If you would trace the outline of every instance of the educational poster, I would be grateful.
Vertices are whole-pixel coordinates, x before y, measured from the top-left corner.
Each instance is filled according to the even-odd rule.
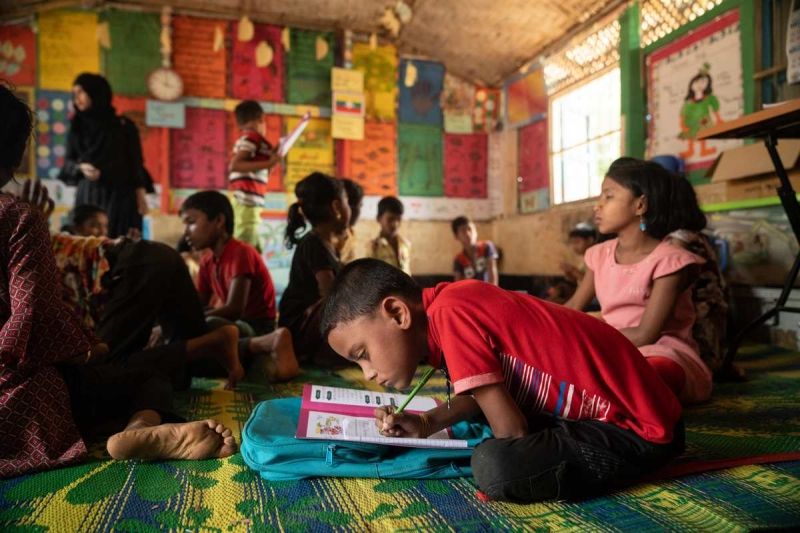
[[[168,136],[163,128],[149,127],[145,121],[146,103],[145,98],[135,98],[115,95],[113,104],[118,114],[125,116],[135,123],[140,135],[144,165],[155,183],[167,184],[169,169],[166,164],[169,152],[168,141]]]
[[[199,189],[227,189],[227,164],[229,155],[226,151],[226,112],[221,110],[198,108],[186,108],[186,127],[182,129],[170,129],[171,171],[170,185],[174,188]]]
[[[518,187],[520,202],[520,211],[526,213],[549,208],[549,193],[550,179],[549,175],[548,134],[547,120],[541,120],[519,129],[518,173],[519,179]]]
[[[290,48],[287,52],[287,83],[288,91],[287,98],[289,104],[304,104],[325,107],[329,106],[331,101],[331,76],[330,72],[334,65],[334,42],[332,33],[290,29]]]
[[[232,40],[231,69],[231,93],[234,98],[274,102],[285,102],[284,83],[285,58],[284,47],[281,41],[282,27],[264,24],[253,24],[254,29],[253,36],[249,41],[242,41],[237,38],[239,22],[233,23]]]
[[[487,198],[487,146],[488,140],[486,134],[475,134],[461,135],[444,133],[444,190],[445,196],[455,198]]]
[[[37,139],[36,144],[36,175],[41,178],[47,178],[56,179],[63,164],[66,152],[66,139],[70,126],[70,117],[73,113],[71,96],[70,92],[38,90],[36,94]]]
[[[368,43],[354,43],[352,51],[352,60],[353,68],[364,72],[364,83],[366,103],[366,115],[367,119],[394,121],[396,117],[395,111],[397,96],[397,73],[398,61],[396,48],[392,45],[382,45],[372,49]]]
[[[102,47],[103,70],[115,94],[134,96],[144,96],[148,94],[147,80],[150,73],[161,65],[160,42],[160,24],[159,15],[154,13],[140,13],[129,11],[110,10],[103,15],[103,20],[108,26],[110,48]]]
[[[364,73],[358,70],[334,67],[331,72],[332,84],[332,135],[333,139],[364,140]]]
[[[0,25],[0,79],[4,79],[14,86],[36,86],[36,37],[29,25],[18,24],[20,25]]]
[[[338,159],[340,174],[353,180],[363,187],[365,195],[385,196],[390,195],[397,195],[397,128],[395,123],[366,122],[364,141],[342,141]]]
[[[742,140],[698,141],[695,136],[703,128],[743,116],[744,108],[739,11],[735,9],[720,17],[709,22],[647,56],[648,112],[650,116],[647,153],[649,158],[656,155],[675,155],[685,160],[688,171],[708,168],[720,152],[742,144]]]
[[[526,123],[547,112],[548,103],[544,77],[542,69],[537,69],[506,85],[506,107],[508,124],[513,126]]]
[[[475,100],[473,106],[473,127],[475,132],[488,133],[495,130],[499,117],[501,91],[498,89],[479,87],[475,89]]]
[[[31,178],[36,176],[35,167],[36,169],[35,156],[35,145],[32,138],[29,138],[22,159],[20,166],[14,172],[15,176],[21,178]],[[35,92],[34,87],[17,87],[12,90],[16,97],[22,101],[32,110],[36,109],[36,103],[34,98]]]
[[[281,115],[267,114],[263,114],[266,130],[265,138],[276,149],[282,135],[283,119]],[[226,141],[226,161],[229,161],[233,154],[233,148],[236,142],[242,133],[237,124],[233,113],[227,113],[227,121],[228,133]],[[282,184],[283,162],[280,162],[270,170],[267,186],[267,191],[272,192],[283,192]]]
[[[331,121],[326,119],[312,118],[305,130],[287,155],[286,160],[287,167],[284,176],[284,188],[288,193],[293,193],[296,183],[311,173],[317,171],[331,175],[335,174],[333,142],[331,135]],[[301,119],[296,117],[286,118],[286,131],[292,131]]]
[[[475,89],[474,85],[446,72],[444,80],[444,89],[442,93],[441,102],[444,118],[444,130],[448,133],[473,133],[473,111],[475,100]]]
[[[38,14],[38,51],[39,87],[48,90],[71,90],[74,79],[82,72],[99,72],[99,50],[97,36],[97,16],[94,12],[76,11],[52,11]]]
[[[402,60],[400,66],[399,83],[399,118],[400,122],[442,127],[442,111],[440,101],[443,88],[445,69],[442,64],[428,61],[412,60]]]
[[[172,60],[174,68],[182,78],[184,85],[184,96],[226,98],[227,65],[225,44],[228,33],[228,21],[182,16],[175,16],[172,21],[173,55]]]
[[[398,127],[398,178],[400,195],[407,196],[443,196],[442,156],[442,133],[440,128],[436,127],[413,124],[406,124],[400,123]]]
[[[727,241],[730,265],[728,276],[729,282],[763,286],[768,285],[782,286],[798,252],[798,245],[782,206],[777,205],[769,207],[714,213],[708,216],[708,225],[713,234]]]
[[[276,299],[279,301],[288,284],[291,265],[294,249],[288,251],[285,246],[284,241],[287,219],[283,217],[266,217],[262,219],[258,229],[259,238],[263,247],[263,257],[269,270],[276,292]]]

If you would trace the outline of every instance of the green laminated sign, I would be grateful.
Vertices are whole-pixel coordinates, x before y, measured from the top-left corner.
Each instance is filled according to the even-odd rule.
[[[148,95],[147,80],[150,73],[161,65],[160,44],[160,26],[158,14],[110,10],[102,20],[108,24],[109,48],[101,44],[104,72],[115,94],[134,96],[144,96]]]
[[[329,107],[331,100],[331,70],[334,65],[334,56],[333,37],[331,33],[299,30],[292,29],[290,35],[290,48],[287,52],[288,88],[287,100],[291,104],[299,104]]]
[[[441,128],[434,126],[400,123],[398,129],[399,191],[401,195],[414,196],[443,196],[443,181],[442,158],[443,149]]]

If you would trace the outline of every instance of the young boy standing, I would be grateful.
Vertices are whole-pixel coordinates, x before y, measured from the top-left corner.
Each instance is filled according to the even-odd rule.
[[[236,223],[233,235],[238,239],[250,244],[260,251],[261,247],[257,232],[267,184],[269,170],[279,162],[280,158],[277,151],[264,137],[266,133],[263,118],[263,111],[259,103],[251,100],[245,100],[238,104],[234,111],[238,127],[241,131],[241,135],[234,145],[232,158],[229,165],[230,190],[234,191],[234,207]]]
[[[395,414],[384,408],[376,410],[376,424],[385,436],[424,437],[460,421],[484,415],[496,437],[477,446],[471,463],[478,487],[494,499],[528,502],[591,496],[635,480],[661,466],[683,450],[684,439],[680,405],[676,397],[625,337],[609,325],[584,314],[531,297],[473,281],[440,284],[422,291],[409,276],[383,262],[364,258],[345,267],[336,279],[325,305],[320,329],[338,354],[360,365],[366,378],[400,390],[409,387],[419,363],[425,362],[444,371],[457,395],[451,401],[423,414]]]
[[[475,279],[487,282],[499,286],[499,277],[497,263],[499,255],[495,246],[491,241],[478,241],[477,230],[474,223],[467,216],[459,216],[450,223],[455,239],[461,243],[463,250],[454,258],[454,276],[456,281],[467,279]]]
[[[368,256],[385,262],[401,270],[411,276],[410,260],[411,243],[398,233],[402,220],[404,209],[402,202],[394,196],[388,196],[381,199],[378,204],[377,220],[381,228],[379,236],[370,242]]]

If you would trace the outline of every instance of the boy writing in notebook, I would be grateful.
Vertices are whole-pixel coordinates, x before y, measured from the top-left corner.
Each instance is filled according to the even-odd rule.
[[[267,184],[269,171],[280,161],[279,153],[265,138],[265,124],[263,120],[263,111],[259,103],[251,100],[245,100],[238,104],[234,111],[238,127],[241,131],[241,135],[234,145],[232,158],[229,164],[229,186],[234,194],[234,210],[236,223],[233,237],[250,244],[261,252],[261,247],[257,232]]]
[[[381,261],[363,258],[345,267],[337,277],[325,303],[320,329],[334,351],[359,365],[367,379],[402,390],[411,384],[417,365],[423,362],[446,372],[456,394],[451,401],[421,415],[376,410],[376,423],[384,436],[425,437],[455,423],[484,415],[496,436],[476,447],[471,464],[478,487],[492,498],[522,502],[589,497],[621,484],[630,483],[663,465],[683,450],[684,438],[679,401],[630,342],[615,329],[587,315],[548,302],[472,280],[440,284],[431,289],[420,289],[407,274]]]

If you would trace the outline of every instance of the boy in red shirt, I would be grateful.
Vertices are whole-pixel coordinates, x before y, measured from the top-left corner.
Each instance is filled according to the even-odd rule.
[[[197,288],[201,302],[205,307],[214,304],[206,310],[207,320],[212,327],[228,323],[236,323],[243,337],[258,338],[261,342],[273,343],[277,358],[278,379],[288,379],[299,373],[290,334],[286,328],[275,329],[276,310],[274,285],[263,259],[253,246],[233,238],[234,216],[231,204],[226,196],[216,191],[202,191],[189,196],[181,206],[181,214],[185,229],[185,240],[196,250],[210,250],[200,260]]]
[[[661,466],[683,451],[684,439],[680,403],[625,336],[597,319],[564,307],[473,280],[442,284],[422,291],[409,276],[381,261],[364,258],[345,267],[336,279],[325,304],[321,329],[334,351],[360,365],[366,378],[388,387],[405,390],[412,382],[418,363],[425,362],[445,372],[457,395],[451,401],[423,414],[392,414],[391,409],[376,409],[376,423],[384,435],[422,438],[460,421],[484,415],[496,436],[476,447],[472,461],[474,476],[480,489],[493,498],[523,502],[586,497],[635,480]]]
[[[497,264],[499,257],[498,251],[492,241],[479,241],[475,225],[467,216],[460,216],[451,221],[451,227],[455,238],[462,246],[462,251],[457,254],[453,262],[454,276],[455,281],[467,279],[477,279],[498,286],[499,282],[498,268]]]

